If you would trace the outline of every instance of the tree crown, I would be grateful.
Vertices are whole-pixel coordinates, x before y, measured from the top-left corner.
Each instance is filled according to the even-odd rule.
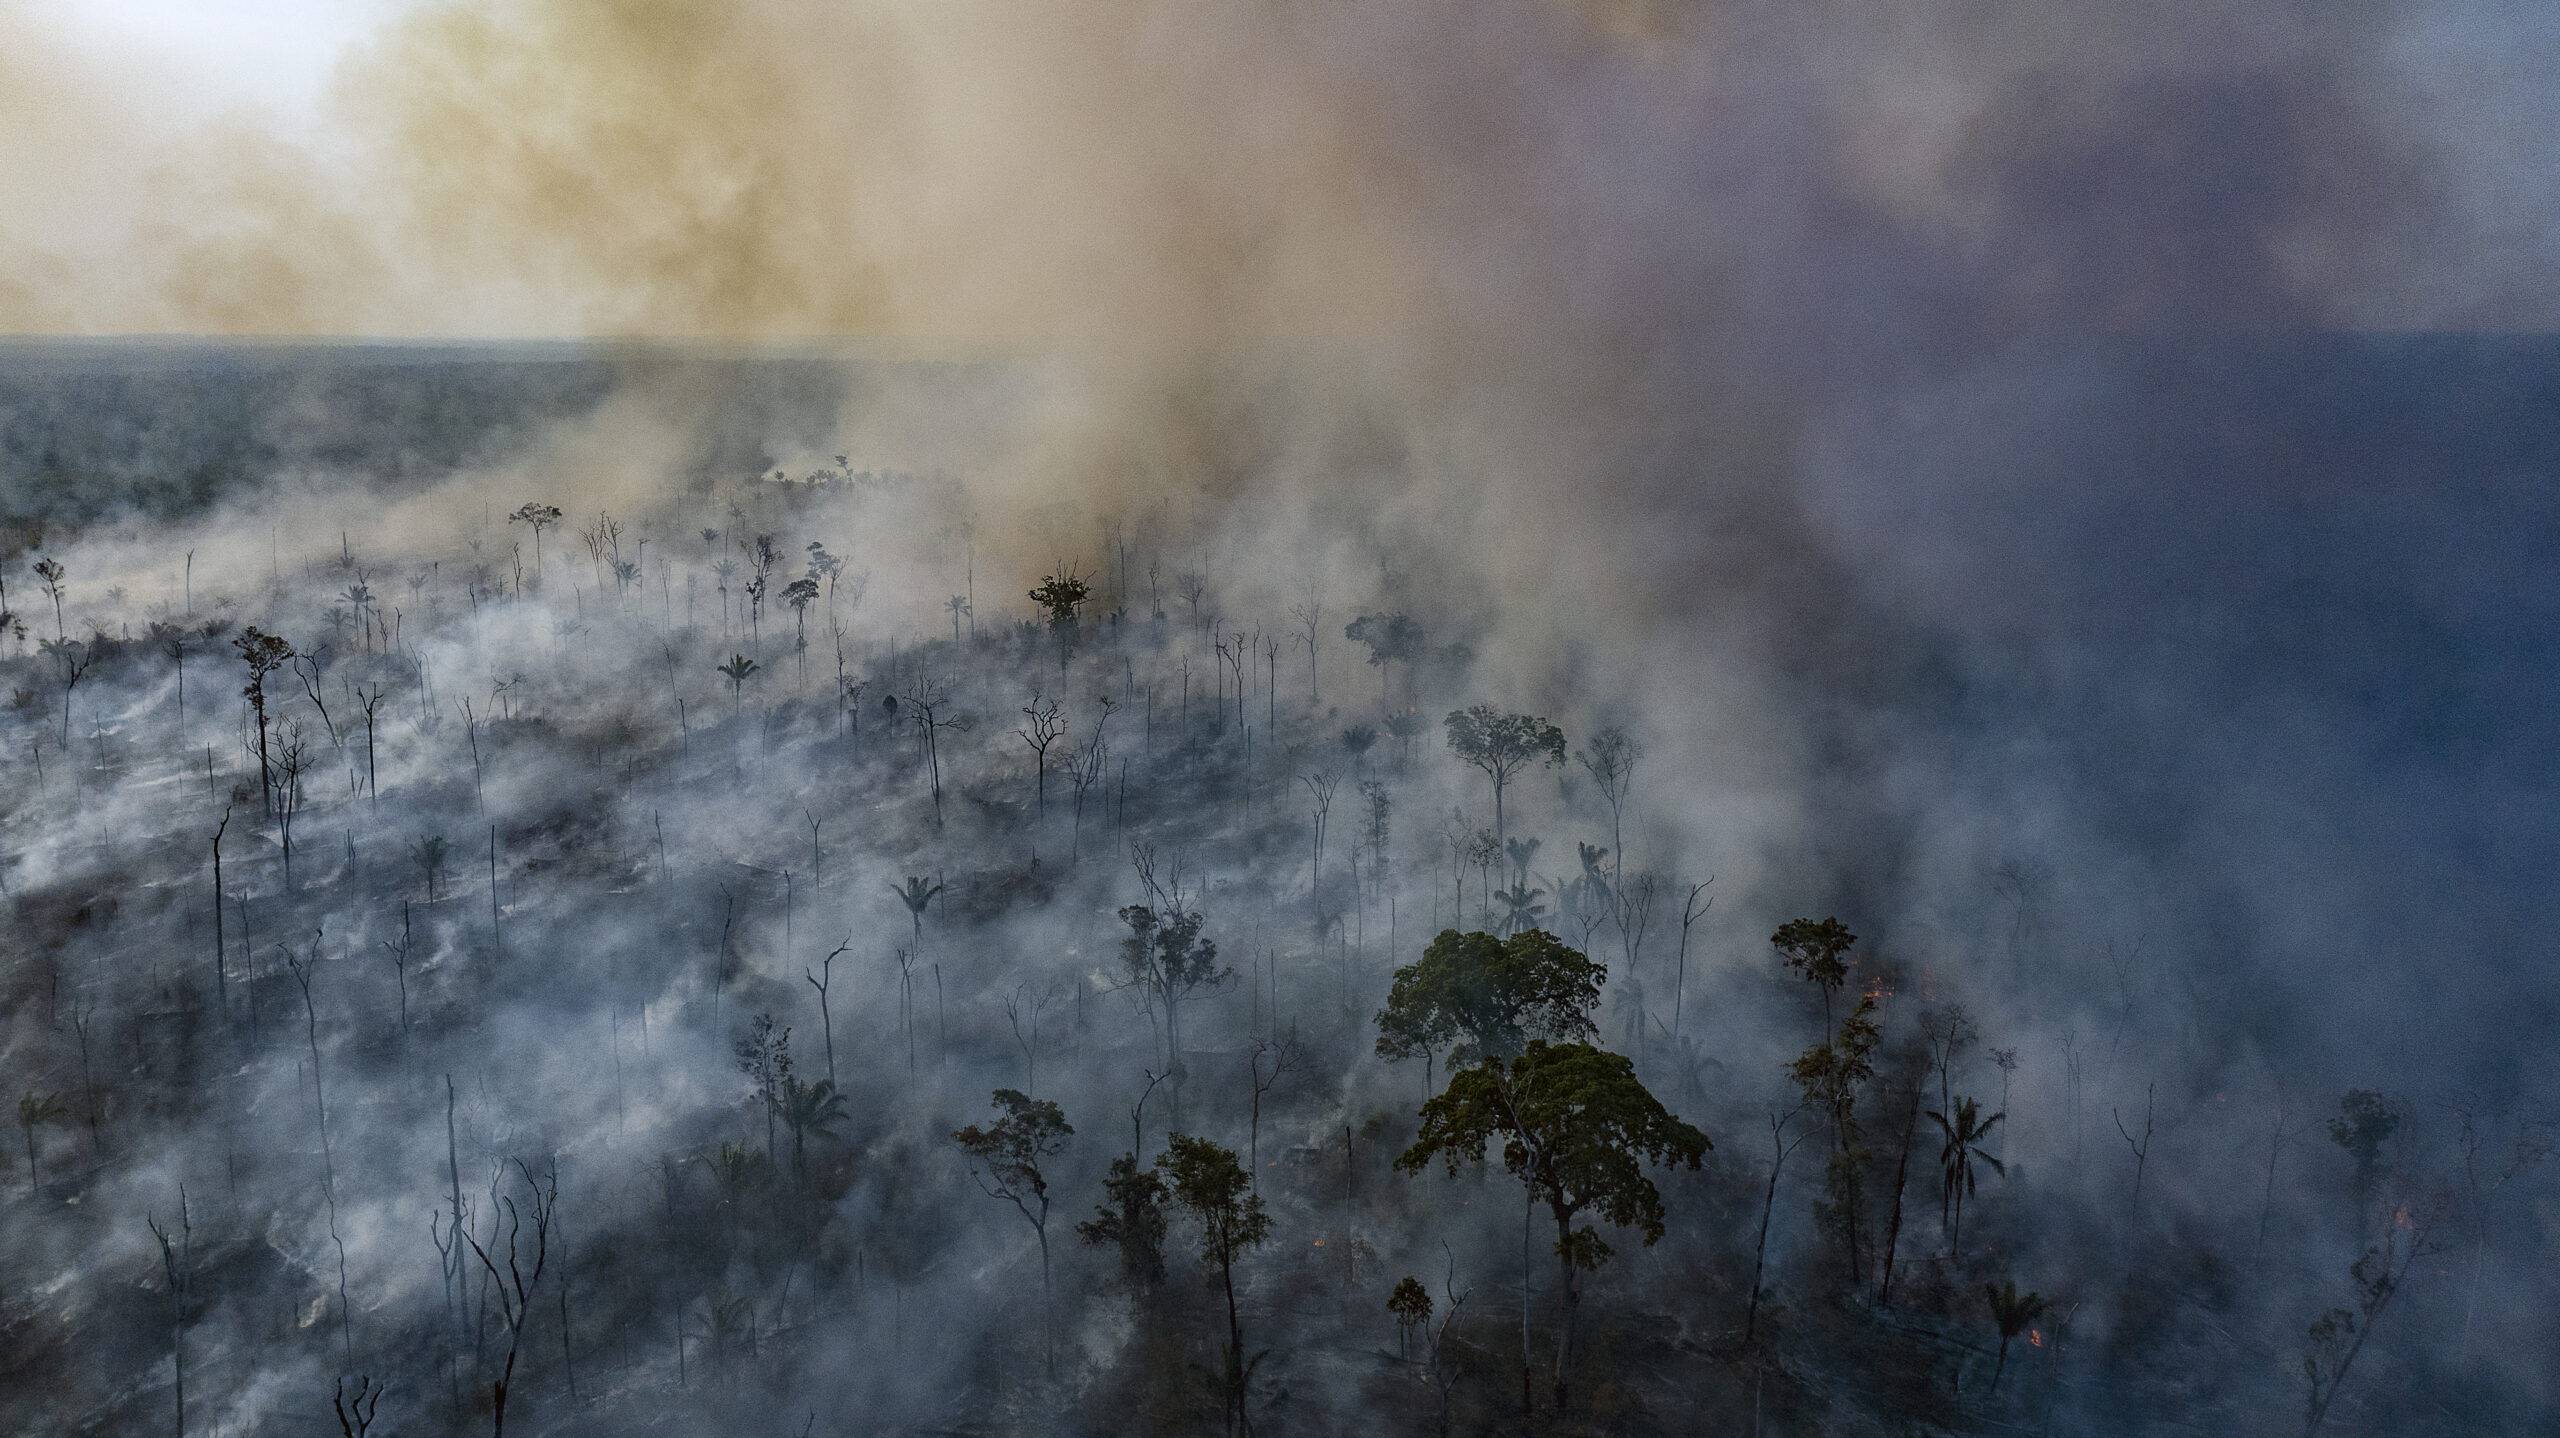
[[[1425,632],[1416,621],[1405,615],[1380,613],[1359,616],[1344,631],[1346,638],[1365,645],[1371,651],[1367,662],[1372,666],[1381,666],[1394,661],[1413,662],[1421,656],[1425,643]]]
[[[1386,1008],[1379,1013],[1377,1052],[1391,1059],[1409,1058],[1465,1040],[1469,1050],[1452,1057],[1462,1064],[1479,1053],[1516,1054],[1528,1038],[1579,1039],[1597,1033],[1591,1017],[1599,1002],[1606,969],[1542,929],[1524,929],[1507,938],[1445,929],[1427,949],[1421,961],[1396,970]]]
[[[1167,1151],[1158,1158],[1156,1167],[1167,1183],[1173,1202],[1199,1224],[1202,1259],[1225,1266],[1268,1239],[1270,1224],[1261,1198],[1253,1191],[1250,1177],[1234,1152],[1210,1140],[1176,1133],[1169,1136]]]
[[[1417,1174],[1437,1159],[1454,1175],[1462,1161],[1481,1160],[1491,1139],[1502,1138],[1504,1167],[1549,1202],[1562,1222],[1588,1207],[1616,1226],[1637,1228],[1649,1246],[1664,1233],[1664,1210],[1659,1192],[1643,1171],[1643,1164],[1698,1166],[1712,1144],[1704,1133],[1671,1114],[1637,1079],[1631,1059],[1587,1044],[1532,1040],[1523,1053],[1507,1061],[1493,1056],[1453,1076],[1447,1089],[1423,1105],[1421,1134],[1395,1162],[1401,1171]],[[1587,1225],[1558,1239],[1558,1254],[1586,1269],[1594,1268],[1613,1251]]]
[[[1541,717],[1517,713],[1504,713],[1482,704],[1451,712],[1445,720],[1449,746],[1463,759],[1502,782],[1533,762],[1559,766],[1565,759],[1565,737],[1561,729]]]
[[[1066,1139],[1074,1133],[1055,1101],[1035,1100],[1019,1091],[1006,1088],[993,1090],[991,1103],[1003,1116],[984,1128],[972,1124],[951,1136],[968,1156],[974,1172],[983,1170],[982,1182],[998,1197],[1027,1196],[1045,1201],[1047,1186],[1039,1165],[1064,1151]]]
[[[1847,980],[1850,950],[1858,938],[1833,916],[1818,921],[1801,918],[1784,923],[1773,935],[1771,942],[1782,955],[1784,965],[1827,993],[1839,990]]]

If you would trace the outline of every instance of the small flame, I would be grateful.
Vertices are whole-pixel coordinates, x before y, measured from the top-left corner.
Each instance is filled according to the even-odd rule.
[[[2040,1329],[2029,1329],[2030,1344],[2037,1347],[2043,1347],[2043,1340]]]
[[[1323,1239],[1313,1241],[1313,1246],[1320,1247],[1325,1246]]]

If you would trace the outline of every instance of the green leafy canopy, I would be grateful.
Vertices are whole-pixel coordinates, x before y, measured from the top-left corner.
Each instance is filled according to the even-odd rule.
[[[1482,1054],[1512,1056],[1532,1037],[1568,1040],[1588,1038],[1597,1032],[1590,1016],[1599,1004],[1606,969],[1544,930],[1528,929],[1502,939],[1482,932],[1442,931],[1418,962],[1396,970],[1387,1005],[1378,1015],[1377,1053],[1390,1059],[1416,1057],[1466,1041],[1452,1061],[1463,1064]]]
[[[1481,1160],[1492,1140],[1501,1139],[1504,1167],[1550,1205],[1561,1224],[1588,1208],[1616,1226],[1637,1228],[1648,1246],[1664,1235],[1664,1208],[1659,1192],[1644,1172],[1644,1164],[1698,1166],[1713,1144],[1704,1133],[1671,1114],[1637,1079],[1631,1059],[1582,1042],[1553,1044],[1533,1039],[1518,1057],[1490,1058],[1453,1076],[1446,1090],[1423,1105],[1421,1134],[1395,1162],[1398,1170],[1416,1174],[1439,1160],[1453,1176],[1464,1161]],[[1587,1226],[1557,1240],[1557,1253],[1588,1271],[1613,1251]]]

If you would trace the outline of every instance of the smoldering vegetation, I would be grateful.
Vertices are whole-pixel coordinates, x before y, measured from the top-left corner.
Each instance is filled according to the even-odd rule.
[[[1338,433],[1059,504],[956,433],[1043,406],[1040,368],[717,358],[485,357],[371,369],[336,351],[21,365],[13,374],[6,713],[6,1073],[16,1124],[1,1302],[11,1431],[556,1432],[2526,1432],[2552,1421],[2548,905],[2548,605],[2525,579],[2550,553],[2547,345],[2408,342],[2040,351],[1829,412],[1799,468],[1700,487],[1699,543],[1758,555],[1652,610],[1597,574],[1495,572],[1417,495],[1422,461]],[[1538,1141],[1573,1144],[1574,1241],[1504,1164],[1501,1079],[1532,1037],[1598,1053]],[[151,505],[59,508],[27,457],[67,452],[142,474],[203,449],[258,459]],[[2115,462],[2158,482],[2074,488],[2055,478]],[[1492,1127],[1485,1162],[1445,1142],[1469,1113]],[[1312,446],[1358,482],[1294,478]]]

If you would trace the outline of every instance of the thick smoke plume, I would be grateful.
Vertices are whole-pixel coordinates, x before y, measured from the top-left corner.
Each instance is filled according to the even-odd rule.
[[[5,1073],[26,1174],[9,1188],[7,1424],[19,1431],[304,1429],[381,1380],[380,1432],[474,1432],[500,1416],[534,1431],[1440,1431],[2528,1431],[2551,1423],[2552,867],[2555,470],[2550,22],[2490,7],[1517,4],[534,4],[413,6],[343,59],[317,121],[131,101],[161,81],[22,5],[1,10],[0,450]],[[1606,966],[1595,1038],[1716,1147],[1699,1170],[1654,1168],[1668,1231],[1601,1224],[1617,1254],[1567,1289],[1501,1164],[1393,1168],[1462,1056],[1381,1057],[1391,980],[1441,931],[1543,926]],[[1074,1231],[1185,1133],[1252,1161],[1272,1236],[1234,1266],[1251,1378],[1230,1370],[1225,1275],[1174,1217],[1160,1284]],[[1034,1201],[952,1138],[1016,1087],[1074,1125]],[[1566,749],[1496,792],[1447,742],[1444,716],[1480,704],[1554,720]],[[1123,908],[1198,914],[1220,960],[1184,1004],[1132,980]],[[1863,996],[1878,1004],[1874,1077],[1825,1110],[1786,1068]],[[1860,936],[1838,1013],[1780,964],[1779,926],[1835,914]],[[1929,1119],[1970,1096],[2003,1120],[1965,1149]],[[245,698],[251,626],[297,652]],[[1638,746],[1622,804],[1596,761],[1614,732]],[[1436,1296],[1428,1326],[1385,1307],[1408,1274]]]

